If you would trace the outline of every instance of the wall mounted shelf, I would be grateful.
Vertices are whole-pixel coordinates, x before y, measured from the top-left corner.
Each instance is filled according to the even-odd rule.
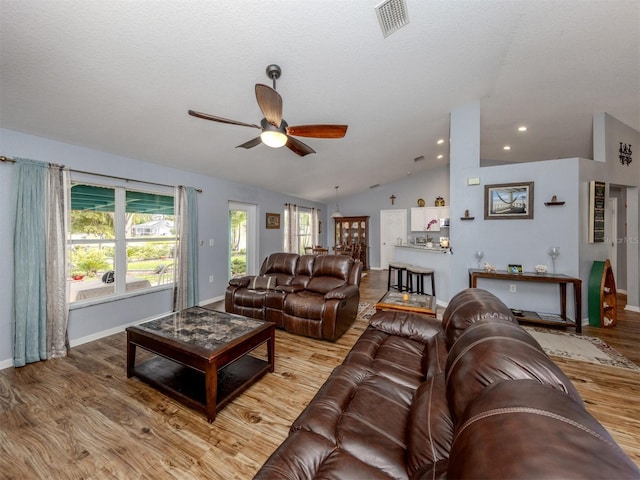
[[[552,201],[550,202],[544,202],[545,206],[561,206],[565,204],[565,202],[563,201]]]

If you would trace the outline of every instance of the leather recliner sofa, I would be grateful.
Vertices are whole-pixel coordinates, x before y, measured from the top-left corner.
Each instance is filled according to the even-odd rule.
[[[442,321],[416,314],[385,311],[377,313],[341,365],[336,368],[292,426],[289,435],[256,474],[255,479],[439,479],[640,478],[640,470],[620,448],[605,428],[588,413],[577,391],[569,379],[525,330],[520,327],[508,308],[488,291],[469,289],[456,295],[449,303]]]
[[[277,327],[296,334],[333,341],[337,340],[351,325],[356,318],[360,295],[359,287],[362,270],[362,263],[344,255],[299,255],[291,253],[273,253],[264,260],[258,276],[248,276],[231,279],[225,293],[225,311],[273,322]]]

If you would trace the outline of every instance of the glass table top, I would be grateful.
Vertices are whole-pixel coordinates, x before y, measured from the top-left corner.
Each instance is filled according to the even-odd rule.
[[[269,323],[264,321],[233,314],[197,307],[187,309],[164,316],[138,325],[139,327],[162,336],[214,350],[219,348],[258,329],[262,328]]]

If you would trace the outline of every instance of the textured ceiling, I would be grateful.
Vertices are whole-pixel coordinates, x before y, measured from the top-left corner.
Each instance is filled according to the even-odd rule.
[[[512,162],[592,155],[592,114],[604,111],[640,131],[640,3],[636,0],[506,0],[406,0],[410,24],[384,39],[374,9],[380,0],[277,0],[159,1],[51,0],[0,0],[0,127],[250,184],[312,200],[332,201],[335,184],[345,196],[448,162],[448,142],[436,146],[436,139],[448,137],[449,112],[473,100],[482,101],[481,158],[493,162]],[[289,124],[342,123],[350,125],[345,139],[301,139],[319,153],[300,158],[286,148],[275,150],[262,145],[249,150],[233,148],[256,136],[257,130],[205,121],[187,115],[188,108],[248,123],[258,123],[262,117],[254,96],[254,83],[270,83],[264,68],[274,62],[284,71],[276,86],[284,101],[284,117]],[[515,131],[521,123],[529,127],[525,134]],[[423,154],[425,161],[413,162]]]

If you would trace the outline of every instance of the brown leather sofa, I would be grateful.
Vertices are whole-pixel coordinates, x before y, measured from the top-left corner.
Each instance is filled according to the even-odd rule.
[[[274,322],[276,326],[292,333],[326,340],[335,341],[348,329],[356,318],[359,301],[359,287],[362,270],[362,263],[344,255],[299,255],[291,253],[273,253],[264,260],[258,276],[248,276],[231,279],[225,293],[225,311]]]
[[[630,478],[640,478],[640,470],[619,447],[608,432],[588,412],[572,383],[529,334],[519,326],[508,308],[488,291],[469,288],[455,296],[448,305],[442,321],[421,315],[387,311],[377,313],[341,365],[337,367],[290,429],[290,434],[256,474],[255,479],[451,479]]]

